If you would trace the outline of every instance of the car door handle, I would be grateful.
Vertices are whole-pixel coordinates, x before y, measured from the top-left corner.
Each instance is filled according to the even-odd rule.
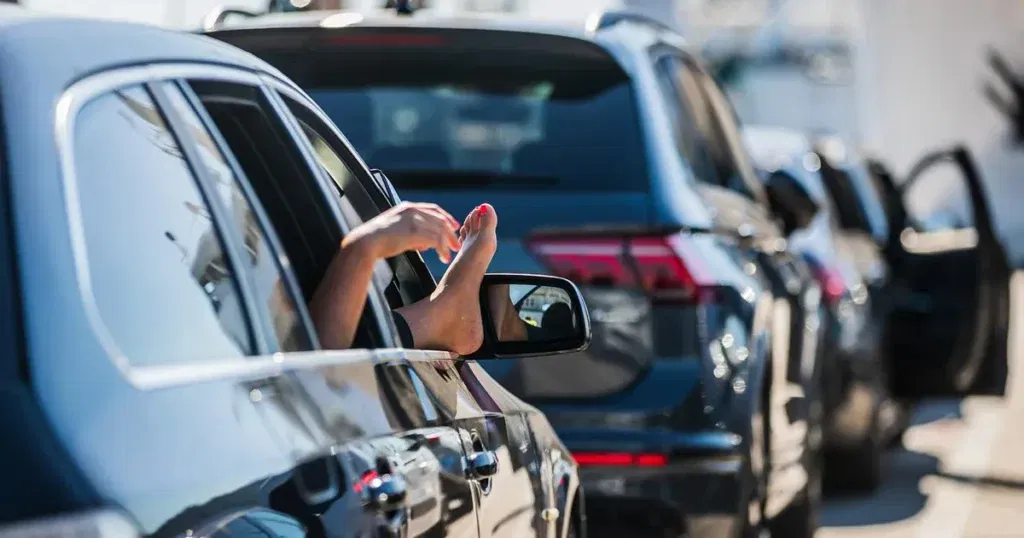
[[[467,459],[469,478],[476,480],[483,480],[494,476],[498,471],[499,466],[497,456],[494,451],[479,451],[471,454]]]

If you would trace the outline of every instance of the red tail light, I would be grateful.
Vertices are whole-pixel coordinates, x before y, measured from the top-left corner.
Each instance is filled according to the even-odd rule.
[[[557,236],[541,236],[527,239],[527,247],[554,274],[586,286],[630,287],[643,289],[655,299],[662,302],[707,302],[713,299],[715,280],[702,262],[699,249],[690,236],[675,234],[664,236],[620,236],[613,237]]]
[[[843,277],[839,270],[833,267],[825,266],[818,266],[813,269],[817,280],[822,289],[823,295],[825,302],[831,305],[837,304],[843,297],[846,291],[846,285]]]
[[[653,453],[645,454],[641,454],[606,452],[578,452],[573,454],[573,457],[579,466],[625,466],[648,467],[661,467],[667,465],[668,459],[666,455]]]

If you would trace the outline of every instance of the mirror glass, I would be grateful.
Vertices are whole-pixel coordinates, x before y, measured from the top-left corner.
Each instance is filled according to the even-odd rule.
[[[521,342],[540,343],[555,342],[580,338],[584,329],[579,321],[582,317],[575,311],[570,294],[563,288],[533,284],[516,284],[494,283],[486,288],[487,301],[493,328],[498,342]]]

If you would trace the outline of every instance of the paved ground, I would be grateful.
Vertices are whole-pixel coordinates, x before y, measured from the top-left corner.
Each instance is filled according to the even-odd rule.
[[[848,498],[827,500],[821,519],[823,528],[818,535],[823,538],[955,538],[1024,537],[1024,375],[1012,375],[1024,371],[1024,276],[1018,274],[1014,282],[1013,321],[1015,329],[1011,338],[1011,377],[1009,399],[973,398],[962,401],[937,401],[924,405],[915,412],[913,427],[907,432],[903,449],[893,451],[888,457],[885,485],[870,498]]]

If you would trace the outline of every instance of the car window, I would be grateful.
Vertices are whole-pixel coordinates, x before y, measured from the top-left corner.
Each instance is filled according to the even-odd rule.
[[[298,119],[303,132],[306,136],[320,164],[327,172],[340,194],[340,200],[354,225],[373,218],[389,206],[386,198],[375,184],[367,170],[357,175],[354,170],[361,166],[329,126],[323,123],[318,116],[303,105],[288,97],[284,97],[289,106]],[[390,274],[386,274],[382,283],[392,307],[411,304],[427,296],[433,290],[426,281],[430,276],[426,267],[417,268],[417,264],[422,265],[422,260],[417,260],[418,255],[404,254],[389,260]]]
[[[687,121],[691,122],[696,130],[696,135],[704,149],[707,161],[703,177],[697,175],[699,180],[728,188],[752,198],[750,187],[745,182],[737,160],[739,156],[727,134],[723,129],[723,123],[717,116],[725,111],[718,110],[707,90],[704,75],[682,58],[675,56],[666,58],[667,68],[671,70],[671,79],[682,107],[687,113]]]
[[[670,121],[672,125],[674,141],[681,158],[689,165],[698,179],[706,182],[717,183],[716,172],[710,158],[707,146],[708,142],[697,128],[695,120],[689,114],[689,110],[682,95],[677,88],[675,80],[675,69],[674,60],[670,57],[664,57],[657,63],[657,73],[660,92],[670,113]]]
[[[742,184],[732,188],[746,192],[758,186],[753,186],[744,182],[745,172],[753,169],[749,157],[745,151],[740,130],[740,119],[732,104],[713,78],[701,69],[690,65],[690,70],[698,80],[705,95],[709,105],[713,110],[712,116],[722,153],[722,157],[731,174],[730,179]]]
[[[973,228],[974,222],[970,194],[962,173],[958,166],[951,162],[945,162],[931,167],[915,178],[912,183],[904,187],[903,195],[909,219],[917,231],[932,231]]]
[[[360,218],[352,206],[341,203],[342,193],[333,191],[310,166],[307,156],[310,150],[306,141],[296,137],[291,127],[293,118],[282,116],[263,89],[241,84],[206,81],[188,81],[189,87],[194,91],[234,159],[239,163],[241,170],[265,212],[300,287],[303,302],[308,302],[324,277],[339,248],[344,234],[343,221],[349,226]],[[374,314],[368,303],[364,309],[353,346],[367,348],[378,348],[385,344],[381,330],[374,320]],[[390,271],[385,264],[377,264],[375,278],[386,285],[391,279]]]
[[[620,191],[645,192],[649,189],[646,159],[633,86],[622,70],[590,73],[569,68],[552,73],[521,66],[505,70],[500,77],[475,77],[470,73],[442,69],[425,81],[423,69],[412,69],[407,80],[397,76],[359,87],[315,85],[308,91],[372,167],[383,169],[399,189],[404,187],[485,186],[492,189],[525,190],[543,188],[561,191],[596,192]]]
[[[314,349],[299,316],[296,298],[290,289],[277,255],[265,230],[261,226],[253,206],[243,191],[239,181],[223,154],[197,113],[174,83],[168,82],[161,84],[175,113],[183,121],[198,151],[200,162],[196,164],[204,167],[220,201],[228,210],[234,225],[240,232],[247,255],[243,260],[253,278],[258,299],[267,310],[281,351],[304,351]]]
[[[298,280],[306,301],[310,299],[332,259],[343,234],[332,216],[328,202],[318,190],[318,179],[307,165],[294,139],[260,88],[239,84],[208,81],[189,81],[192,87],[237,161],[265,210],[282,244]]]
[[[208,204],[184,158],[181,149],[146,88],[137,85],[100,96],[85,105],[76,118],[73,149],[80,210],[89,269],[88,284],[99,314],[121,352],[135,365],[167,364],[210,359],[240,358],[254,352],[247,315],[240,296],[235,270],[226,255],[219,230],[211,217]]]

